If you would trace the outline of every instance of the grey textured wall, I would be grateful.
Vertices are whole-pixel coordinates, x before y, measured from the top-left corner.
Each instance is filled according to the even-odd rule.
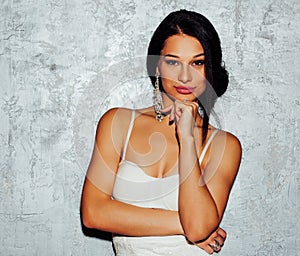
[[[299,89],[300,69],[300,0],[228,0],[194,1],[164,0],[151,1],[131,0],[117,1],[43,0],[14,1],[4,0],[0,3],[0,77],[1,94],[0,101],[0,176],[0,255],[113,255],[109,241],[84,235],[81,228],[79,211],[80,195],[85,172],[91,151],[96,122],[101,114],[110,106],[149,104],[151,89],[138,60],[143,60],[151,34],[162,18],[173,9],[185,8],[201,12],[212,21],[220,35],[224,51],[224,59],[230,74],[230,88],[218,105],[222,127],[239,136],[243,146],[243,160],[222,225],[228,231],[228,238],[221,255],[300,255],[299,213],[299,161],[300,149],[299,132],[300,94]]]

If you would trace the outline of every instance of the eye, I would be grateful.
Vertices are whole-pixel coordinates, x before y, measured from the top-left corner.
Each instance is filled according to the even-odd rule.
[[[193,62],[194,67],[195,66],[199,66],[203,65],[205,61],[203,60],[197,60]]]
[[[179,65],[179,62],[175,60],[165,60],[166,64],[170,65],[175,66]]]

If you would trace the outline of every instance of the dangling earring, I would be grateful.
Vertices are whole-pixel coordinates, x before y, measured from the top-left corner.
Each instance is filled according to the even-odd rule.
[[[198,113],[200,114],[201,118],[204,118],[204,110],[202,106],[200,105],[198,109]]]
[[[154,85],[153,96],[154,110],[156,114],[156,120],[160,121],[160,122],[162,121],[164,117],[161,111],[163,109],[163,105],[162,96],[159,87],[159,74],[157,70],[156,72],[156,76],[155,74],[156,80]]]

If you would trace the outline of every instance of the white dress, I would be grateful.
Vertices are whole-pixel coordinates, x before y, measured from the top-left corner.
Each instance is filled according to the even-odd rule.
[[[179,176],[178,174],[161,178],[157,178],[150,176],[143,171],[139,166],[132,162],[125,160],[126,151],[129,139],[134,122],[135,112],[133,111],[132,117],[128,131],[123,153],[122,160],[119,166],[113,191],[112,198],[116,200],[137,206],[149,208],[158,208],[170,210],[178,210],[178,198]],[[184,256],[202,256],[209,255],[203,250],[195,245],[189,243],[183,235],[163,236],[130,237],[119,235],[113,235],[113,242],[117,256],[165,256],[169,255]],[[200,164],[209,145],[217,130],[214,130],[203,150],[199,159]]]

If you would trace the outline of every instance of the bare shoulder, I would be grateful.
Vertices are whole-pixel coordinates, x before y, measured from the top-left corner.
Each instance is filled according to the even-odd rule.
[[[242,147],[240,142],[238,138],[230,132],[219,130],[214,138],[212,142],[211,148],[211,152],[210,157],[215,160],[214,161],[219,163],[227,173],[231,172],[234,176],[237,172],[240,164],[242,153]]]
[[[126,125],[126,123],[129,123],[131,117],[132,109],[124,108],[111,108],[103,114],[98,123],[98,128],[103,126],[107,128],[107,126],[118,125],[122,125],[120,124]]]
[[[99,121],[99,124],[108,122],[119,121],[124,121],[130,119],[130,117],[132,113],[133,110],[132,109],[124,108],[112,108],[108,110],[108,111],[103,114]]]
[[[132,112],[133,110],[132,109],[122,108],[112,108],[103,114],[98,123],[97,128],[96,134],[97,138],[101,135],[103,136],[116,137],[116,136],[120,138],[123,137],[126,132],[131,119]]]
[[[225,141],[227,145],[227,146],[231,148],[232,147],[236,149],[240,149],[240,151],[242,147],[241,146],[240,140],[233,134],[227,131],[222,131],[224,130],[218,132],[218,134],[219,136],[224,138],[226,139]]]
[[[229,132],[228,131],[218,130],[214,139],[213,140],[213,144],[221,146],[221,145],[227,150],[239,151],[240,152],[242,151],[242,147],[240,141],[236,136]]]

